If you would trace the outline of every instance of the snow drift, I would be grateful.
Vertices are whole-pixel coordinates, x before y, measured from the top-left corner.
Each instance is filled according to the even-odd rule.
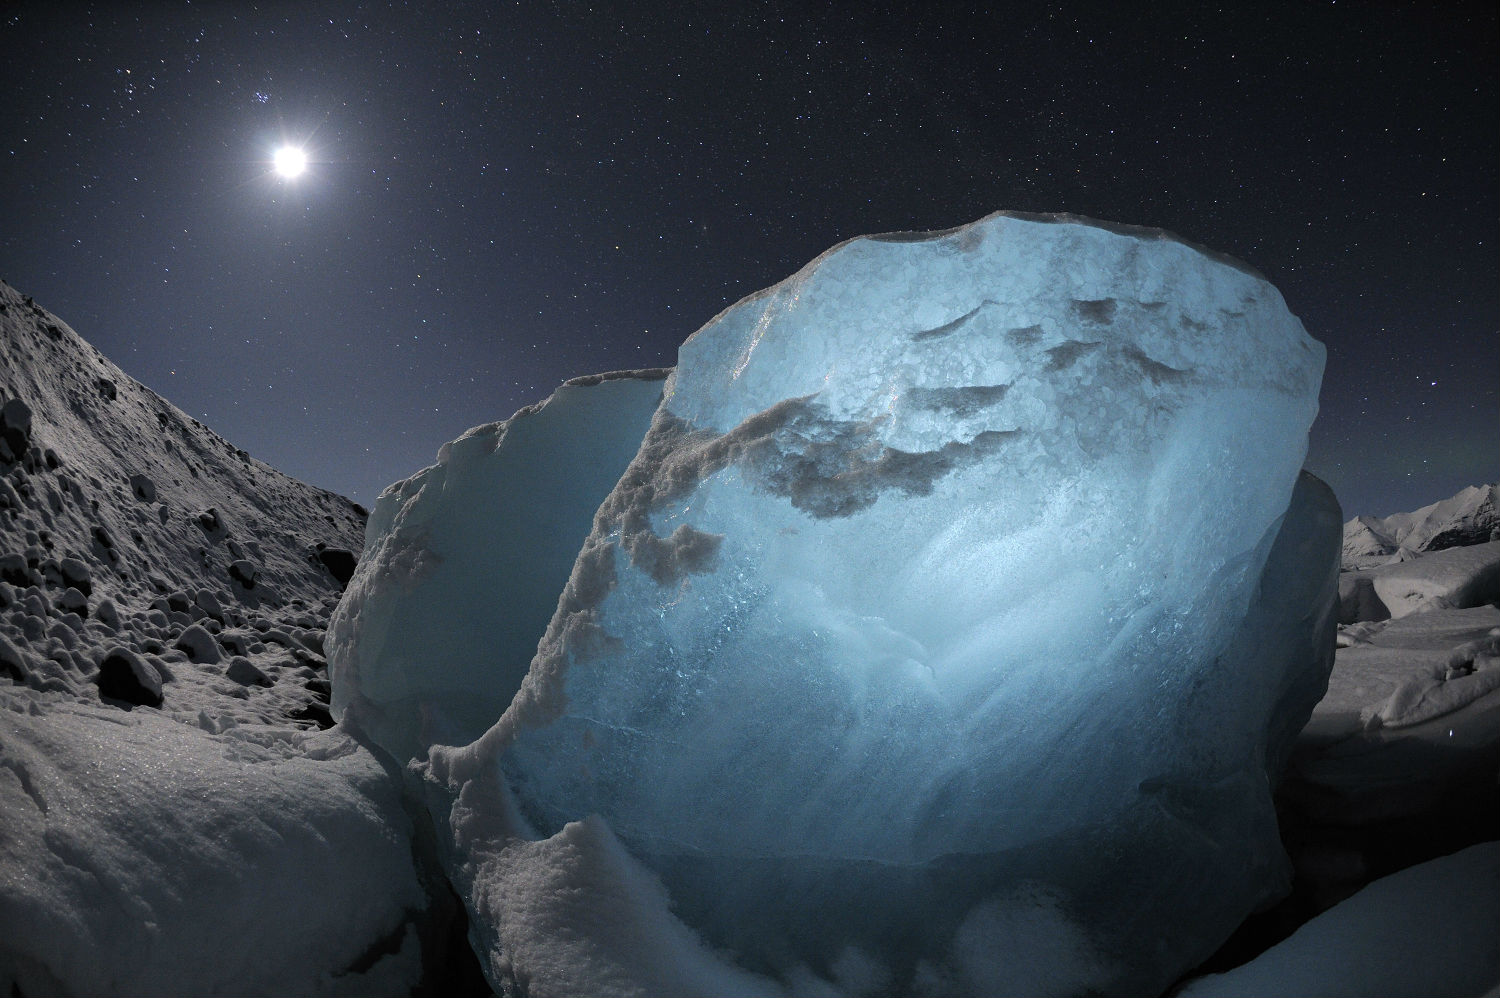
[[[1332,656],[1340,516],[1330,492],[1299,472],[1324,357],[1269,284],[1243,266],[1160,233],[1072,218],[1001,213],[947,233],[860,238],[836,247],[781,284],[733,306],[686,342],[638,453],[597,512],[524,680],[497,723],[472,745],[429,749],[427,796],[493,984],[567,990],[511,938],[528,895],[507,886],[546,880],[547,856],[583,848],[614,872],[580,889],[624,884],[643,916],[687,923],[659,958],[702,969],[708,947],[735,957],[714,986],[654,965],[599,926],[587,989],[623,990],[675,979],[691,990],[741,991],[816,979],[854,990],[1160,990],[1286,880],[1270,799],[1271,779],[1323,689]],[[418,714],[390,726],[409,748],[441,739],[454,649],[474,647],[443,615],[411,614],[399,649],[430,648],[426,669],[362,636],[363,595],[398,593],[427,607],[464,604],[478,586],[469,574],[410,571],[428,552],[408,529],[403,558],[367,558],[343,608],[333,653],[340,705],[375,701]],[[401,530],[401,515],[374,520],[365,551],[382,551]],[[485,651],[462,675],[513,668]],[[475,499],[442,516],[501,516]],[[493,560],[507,532],[490,530],[477,543]],[[504,462],[504,448],[487,445],[476,459]],[[557,479],[557,467],[512,472]],[[376,688],[399,676],[399,698]]]
[[[440,941],[414,843],[426,830],[414,828],[399,786],[381,760],[344,733],[331,731],[322,632],[363,525],[364,513],[350,501],[294,480],[251,458],[129,377],[37,303],[0,283],[0,992],[7,994],[401,994],[416,985]]]

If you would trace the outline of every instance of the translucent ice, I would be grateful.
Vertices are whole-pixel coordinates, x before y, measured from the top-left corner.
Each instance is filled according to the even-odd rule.
[[[402,761],[436,741],[462,745],[481,734],[507,706],[524,675],[596,509],[633,456],[659,399],[664,371],[640,371],[578,379],[559,388],[545,403],[522,410],[509,420],[476,428],[441,449],[437,464],[383,491],[367,525],[364,555],[329,628],[326,640],[333,674],[333,710],[342,718],[353,712],[365,732]]]
[[[686,342],[639,453],[599,510],[520,691],[494,727],[467,749],[433,752],[432,774],[456,790],[500,765],[524,819],[543,837],[594,814],[662,879],[681,918],[757,973],[800,967],[832,979],[843,954],[895,990],[1157,990],[1209,951],[1286,876],[1269,795],[1274,772],[1323,689],[1332,656],[1340,514],[1325,486],[1299,477],[1324,357],[1269,284],[1243,266],[1160,233],[1065,217],[1000,214],[943,234],[860,238],[834,248],[789,279],[730,308]]]

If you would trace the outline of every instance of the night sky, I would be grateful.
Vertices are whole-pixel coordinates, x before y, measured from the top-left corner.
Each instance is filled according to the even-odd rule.
[[[866,232],[954,227],[1001,208],[1074,213],[1166,229],[1247,261],[1270,279],[1330,354],[1307,465],[1334,486],[1348,515],[1408,510],[1500,476],[1500,40],[1495,3],[1424,2],[1009,4],[634,4],[47,3],[0,6],[0,277],[55,312],[130,373],[261,460],[370,505],[383,487],[431,462],[440,443],[539,399],[572,375],[674,363],[677,344],[730,303],[789,274],[835,242]],[[270,158],[284,141],[306,146],[312,164],[294,181],[274,174]]]

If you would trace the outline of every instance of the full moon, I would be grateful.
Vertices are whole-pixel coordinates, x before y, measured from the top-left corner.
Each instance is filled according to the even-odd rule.
[[[305,152],[299,148],[291,146],[283,146],[275,151],[273,158],[274,170],[283,177],[288,178],[296,177],[306,169],[307,159]]]

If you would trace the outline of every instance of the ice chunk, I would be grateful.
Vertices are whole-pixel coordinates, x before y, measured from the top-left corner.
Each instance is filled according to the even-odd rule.
[[[1341,621],[1347,623],[1380,620],[1439,609],[1479,606],[1500,599],[1500,541],[1446,549],[1420,555],[1404,551],[1397,561],[1371,568],[1344,572],[1340,579]]]
[[[729,309],[687,341],[640,452],[599,511],[521,690],[498,723],[471,747],[431,752],[429,775],[455,792],[501,765],[527,818],[543,836],[598,813],[629,850],[660,874],[682,919],[755,970],[787,974],[794,963],[824,975],[847,949],[881,954],[894,987],[1005,988],[993,962],[966,958],[1009,925],[1018,889],[1047,901],[1009,978],[1017,988],[1052,979],[1040,968],[1091,954],[1068,988],[1154,992],[1209,952],[1255,904],[1285,883],[1269,790],[1273,772],[1322,691],[1332,656],[1340,514],[1326,486],[1299,476],[1324,356],[1267,282],[1245,268],[1160,233],[1064,217],[1000,214],[946,234],[853,239],[784,282]]]
[[[1469,546],[1445,549],[1406,561],[1361,573],[1371,578],[1374,590],[1394,617],[1440,608],[1463,608],[1481,605],[1500,599],[1500,540]]]
[[[399,760],[413,757],[434,741],[460,745],[478,736],[503,712],[524,675],[597,508],[634,455],[659,400],[665,371],[630,372],[579,379],[562,386],[543,404],[525,409],[506,421],[476,428],[442,448],[437,464],[384,491],[367,523],[364,553],[328,629],[327,642],[336,717],[353,711],[360,725]]]

